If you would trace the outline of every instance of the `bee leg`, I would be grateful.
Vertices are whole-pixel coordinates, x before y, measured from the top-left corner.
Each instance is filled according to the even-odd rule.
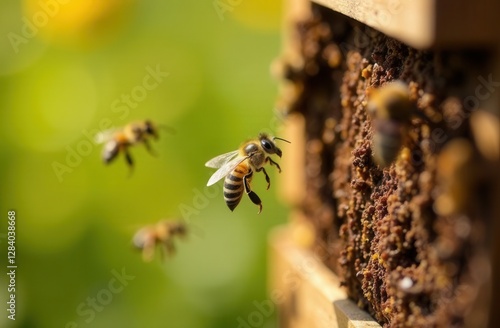
[[[168,256],[172,256],[175,252],[175,247],[172,241],[170,240],[168,240],[164,242],[164,246],[165,252]]]
[[[144,250],[143,249],[142,258],[144,262],[149,262],[151,261],[153,257],[152,255],[153,255],[150,251]]]
[[[158,127],[162,129],[172,135],[174,135],[178,132],[174,128],[163,124],[159,124]],[[155,135],[155,139],[158,139],[158,135]]]
[[[257,170],[257,172],[261,171],[265,174],[265,178],[267,183],[267,191],[270,187],[270,179],[265,169],[263,168],[265,167],[261,167],[261,168]]]
[[[259,209],[258,214],[260,214],[262,210],[262,203],[258,195],[250,189],[249,182],[248,184],[247,177],[250,175],[247,175],[243,177],[245,191],[251,200],[254,204],[259,206]]]
[[[130,167],[130,174],[128,175],[131,175],[133,171],[133,160],[129,152],[127,151],[129,150],[125,150],[124,152],[126,161],[128,166]]]
[[[143,139],[143,142],[148,152],[153,156],[157,157],[158,155],[151,147],[148,140],[147,139]]]
[[[201,239],[203,239],[205,236],[204,230],[200,227],[194,224],[190,224],[190,234],[197,237]],[[183,233],[180,237],[184,239],[189,238],[184,234]]]
[[[146,243],[143,247],[142,254],[142,258],[144,262],[150,262],[154,257],[155,247],[154,243]]]
[[[280,173],[281,173],[281,169],[278,163],[273,161],[272,159],[268,157],[267,159],[268,159],[271,165],[275,165],[277,168],[279,172]]]

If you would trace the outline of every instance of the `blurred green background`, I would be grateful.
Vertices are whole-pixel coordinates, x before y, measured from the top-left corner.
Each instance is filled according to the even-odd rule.
[[[0,5],[0,210],[0,250],[2,273],[6,266],[6,244],[7,210],[15,210],[17,219],[16,322],[7,319],[7,276],[0,274],[1,327],[238,327],[240,316],[245,322],[256,309],[255,303],[267,299],[267,234],[272,227],[286,221],[286,211],[277,194],[277,174],[275,168],[267,169],[274,184],[268,192],[263,175],[257,174],[252,185],[263,201],[264,211],[257,216],[257,207],[245,197],[233,214],[228,210],[223,200],[219,185],[205,190],[206,182],[214,170],[204,167],[205,160],[237,148],[242,141],[255,136],[262,130],[275,131],[277,127],[273,109],[277,93],[277,83],[270,77],[269,65],[280,53],[281,1],[209,1],[111,0],[106,2],[85,0],[1,0]],[[136,164],[132,177],[122,156],[108,167],[101,163],[101,146],[90,143],[87,135],[97,131],[103,121],[117,127],[145,117],[174,128],[175,135],[162,131],[159,141],[152,144],[159,157],[150,156],[142,146],[130,149]],[[177,255],[163,264],[158,256],[152,263],[143,263],[140,254],[131,247],[131,237],[138,228],[163,218],[178,217],[189,207],[194,211],[183,213],[192,225],[187,239],[177,241]],[[169,74],[151,90],[140,89],[149,70],[158,68]],[[276,317],[264,315],[263,327],[276,327]],[[122,285],[112,279],[123,270],[130,278]],[[196,191],[207,195],[205,201],[195,197]],[[118,292],[109,293],[111,280],[115,289],[123,285]],[[94,308],[88,301],[93,298],[98,299]]]

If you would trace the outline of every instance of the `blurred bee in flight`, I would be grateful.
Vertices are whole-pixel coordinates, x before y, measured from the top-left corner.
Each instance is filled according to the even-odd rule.
[[[141,143],[144,144],[148,152],[153,155],[156,155],[151,148],[149,141],[151,139],[158,140],[158,126],[149,120],[144,120],[130,123],[121,128],[108,130],[98,134],[95,139],[99,143],[104,143],[104,147],[102,153],[102,159],[105,164],[109,164],[118,156],[121,151],[124,154],[126,162],[132,171],[134,163],[131,155],[129,151],[130,147]]]
[[[282,155],[282,150],[275,145],[274,140],[278,139],[290,143],[287,140],[261,133],[258,138],[249,140],[243,143],[238,149],[218,156],[208,161],[204,166],[218,169],[209,179],[207,186],[211,186],[223,178],[225,178],[223,191],[225,201],[231,212],[236,208],[240,201],[244,191],[249,197],[254,204],[259,206],[259,214],[262,210],[262,202],[256,193],[251,190],[251,183],[254,172],[263,172],[267,182],[267,190],[270,186],[270,179],[264,167],[265,163],[276,166],[279,172],[282,172],[279,164],[272,160],[269,155],[277,154],[280,158]]]
[[[399,81],[386,84],[379,88],[369,92],[369,101],[367,109],[372,118],[372,124],[374,131],[372,143],[373,160],[382,168],[387,167],[396,159],[406,139],[410,123],[410,118],[415,112],[415,107],[410,99],[410,94],[408,86],[404,83]]]
[[[176,252],[174,241],[175,236],[184,237],[188,231],[185,225],[182,221],[164,220],[158,221],[158,223],[141,228],[135,234],[132,241],[134,246],[138,249],[142,251],[142,257],[145,262],[150,262],[154,257],[157,246],[161,245],[163,250],[161,254],[163,260],[165,255],[166,254],[170,256]]]

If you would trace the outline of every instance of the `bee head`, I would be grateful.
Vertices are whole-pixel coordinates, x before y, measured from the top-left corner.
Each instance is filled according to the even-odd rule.
[[[186,227],[183,223],[179,222],[175,222],[170,225],[170,233],[174,235],[178,235],[183,236],[186,234]]]
[[[261,145],[266,153],[271,154],[276,154],[280,157],[282,156],[282,152],[280,148],[275,145],[274,140],[276,139],[281,140],[289,143],[290,142],[286,140],[281,138],[275,137],[270,137],[266,134],[263,133],[259,135],[259,138]]]
[[[152,135],[156,140],[158,137],[157,129],[156,127],[150,120],[147,120],[144,122],[145,126],[145,132],[150,135]]]

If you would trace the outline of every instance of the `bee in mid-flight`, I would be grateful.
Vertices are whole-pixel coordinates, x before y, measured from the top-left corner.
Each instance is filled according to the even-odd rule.
[[[128,148],[139,143],[143,143],[150,154],[155,155],[149,143],[150,138],[158,139],[158,129],[156,125],[149,120],[142,120],[144,121],[133,122],[126,125],[122,128],[109,130],[98,134],[96,138],[96,141],[104,144],[102,155],[102,159],[105,164],[108,164],[116,158],[120,152],[123,152],[127,164],[132,171],[133,165],[133,161]]]
[[[163,249],[162,258],[164,257],[164,254],[173,255],[175,252],[174,236],[184,237],[186,235],[187,229],[185,225],[182,221],[162,220],[155,224],[147,226],[142,228],[136,232],[133,238],[133,245],[138,249],[142,251],[142,257],[145,262],[150,262],[154,257],[156,246],[161,245]]]
[[[382,168],[390,165],[397,157],[407,135],[411,117],[415,112],[415,107],[411,101],[408,86],[402,82],[396,80],[370,92],[370,99],[368,105],[368,110],[373,119],[372,123],[374,131],[372,146],[373,159]]]
[[[218,169],[209,179],[207,186],[211,186],[221,179],[225,178],[223,191],[225,201],[230,210],[233,211],[239,203],[242,197],[244,190],[253,203],[259,206],[259,214],[262,209],[262,202],[256,193],[252,191],[250,185],[252,178],[254,172],[263,172],[267,182],[267,190],[270,186],[270,179],[264,167],[265,163],[269,163],[276,166],[279,172],[281,172],[281,167],[268,156],[275,154],[281,157],[283,152],[279,149],[274,142],[275,139],[282,140],[289,143],[287,140],[275,137],[271,137],[266,134],[262,133],[257,138],[247,141],[242,144],[239,149],[218,156],[208,161],[205,166]]]

